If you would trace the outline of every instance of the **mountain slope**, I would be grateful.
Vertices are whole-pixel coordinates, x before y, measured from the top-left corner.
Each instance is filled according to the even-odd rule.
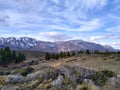
[[[59,42],[51,42],[39,41],[35,39],[26,37],[17,38],[11,37],[7,38],[0,38],[0,48],[4,48],[4,47],[8,46],[12,49],[23,50],[34,50],[46,52],[53,52],[68,51],[72,51],[85,50],[87,49],[92,50],[96,50],[105,51],[106,49],[111,50],[115,50],[115,49],[109,46],[110,47],[106,46],[102,46],[102,45],[90,42],[88,42],[81,40],[74,40]]]

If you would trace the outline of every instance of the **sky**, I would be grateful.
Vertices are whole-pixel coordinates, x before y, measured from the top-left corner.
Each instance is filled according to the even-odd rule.
[[[81,39],[86,41],[98,43],[104,45],[109,45],[115,48],[120,49],[120,0],[0,0],[0,37],[29,37],[44,41],[63,41],[70,40]]]

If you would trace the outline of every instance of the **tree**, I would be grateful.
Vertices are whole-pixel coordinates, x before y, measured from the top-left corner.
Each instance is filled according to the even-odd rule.
[[[120,54],[120,51],[118,51],[117,54]]]
[[[91,54],[91,53],[88,48],[86,51],[86,54]]]
[[[72,52],[72,56],[75,56],[76,54],[73,50]]]
[[[70,57],[70,52],[67,52],[67,57]]]
[[[67,55],[65,51],[63,54],[64,59],[65,58],[66,58]]]
[[[50,60],[51,59],[51,55],[48,53],[46,53],[45,56],[45,60]]]
[[[57,52],[55,55],[55,59],[59,59],[59,56]]]
[[[2,57],[0,54],[0,64],[3,64]]]
[[[55,53],[52,53],[51,56],[52,59],[55,59]]]
[[[77,52],[79,53],[77,54],[83,54],[84,53],[83,50],[81,50]]]
[[[26,60],[26,57],[23,53],[22,56],[22,60]]]
[[[64,53],[62,52],[60,52],[59,56],[60,58],[64,58]]]
[[[95,50],[94,53],[95,54],[99,54],[100,53],[99,50]]]
[[[16,55],[16,51],[14,49],[12,52],[12,60],[15,61],[17,56]]]
[[[7,52],[11,51],[9,47],[5,47],[4,51],[8,51]]]
[[[10,63],[11,61],[11,52],[9,51],[5,51],[2,56],[3,63],[6,64]]]
[[[26,58],[24,54],[20,53],[19,53],[16,58],[15,63],[24,62],[22,61],[26,60]]]

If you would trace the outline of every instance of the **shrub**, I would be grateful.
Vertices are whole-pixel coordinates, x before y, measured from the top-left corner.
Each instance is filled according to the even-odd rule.
[[[44,88],[48,90],[49,89],[51,88],[51,84],[46,84],[45,83]]]
[[[27,85],[27,88],[32,89],[38,86],[40,82],[38,81],[40,80],[36,80]]]
[[[28,74],[33,72],[34,70],[34,69],[30,67],[28,67],[21,69],[20,72],[21,75],[26,76]]]
[[[2,71],[1,73],[0,71],[0,75],[10,75],[12,73],[9,71]]]
[[[0,87],[4,86],[6,77],[2,76],[0,76]]]
[[[71,79],[69,77],[65,77],[64,85],[65,84],[67,86],[73,83]]]
[[[103,58],[103,60],[107,60],[107,58]]]
[[[111,77],[115,76],[115,73],[113,71],[107,70],[103,70],[101,71],[105,76],[110,77]]]
[[[115,73],[109,70],[103,70],[96,73],[96,74],[91,77],[91,78],[94,82],[95,84],[99,86],[103,86],[106,82],[108,78],[112,77],[116,74]]]
[[[40,90],[48,90],[52,87],[51,84],[51,80],[47,80],[43,81],[43,83],[38,85],[37,88]]]
[[[83,83],[77,86],[77,90],[94,90],[93,85],[85,83]]]

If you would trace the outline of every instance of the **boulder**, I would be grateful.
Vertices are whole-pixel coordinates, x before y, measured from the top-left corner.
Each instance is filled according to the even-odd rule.
[[[25,78],[21,75],[19,74],[17,75],[8,75],[6,78],[5,83],[14,84],[19,83],[23,83]]]

